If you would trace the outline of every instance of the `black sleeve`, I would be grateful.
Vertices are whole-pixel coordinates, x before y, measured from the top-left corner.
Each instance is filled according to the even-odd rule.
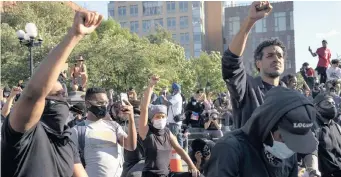
[[[241,149],[238,142],[235,138],[231,138],[224,140],[224,142],[218,142],[211,151],[212,153],[208,163],[205,166],[204,172],[204,176],[211,177],[238,177],[240,169],[239,169],[241,161],[241,153],[242,155]]]
[[[295,154],[293,161],[294,161],[292,170],[291,171],[289,177],[297,177],[298,173],[298,168],[297,157]]]
[[[246,89],[247,74],[246,74],[242,59],[236,55],[232,53],[228,48],[224,53],[223,57],[222,58],[222,72],[223,78],[227,85],[229,91],[232,98],[241,103],[245,95]]]

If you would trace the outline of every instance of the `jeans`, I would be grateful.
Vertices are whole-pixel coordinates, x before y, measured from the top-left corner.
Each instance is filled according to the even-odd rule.
[[[327,67],[324,67],[318,66],[316,69],[318,73],[320,76],[320,84],[325,83],[327,79],[327,74],[326,73]]]
[[[181,125],[179,125],[175,123],[170,123],[169,122],[168,127],[173,135],[177,138],[177,140],[181,147],[183,147],[183,135],[181,131]]]

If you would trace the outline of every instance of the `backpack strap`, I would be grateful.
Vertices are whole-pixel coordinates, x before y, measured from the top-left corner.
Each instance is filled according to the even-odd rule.
[[[84,119],[83,121],[78,124],[77,123],[76,129],[77,127],[78,137],[78,143],[80,158],[82,163],[85,169],[86,163],[85,165],[84,153],[85,143],[85,139],[86,127]]]

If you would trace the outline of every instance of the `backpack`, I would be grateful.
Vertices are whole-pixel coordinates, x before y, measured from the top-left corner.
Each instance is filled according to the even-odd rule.
[[[76,127],[78,134],[78,145],[80,157],[80,159],[85,169],[86,165],[84,157],[85,138],[86,128],[85,122],[83,119],[83,121],[77,124]]]

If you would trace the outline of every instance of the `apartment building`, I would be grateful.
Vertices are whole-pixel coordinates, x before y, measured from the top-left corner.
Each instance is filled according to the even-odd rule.
[[[201,56],[199,55],[204,49],[205,21],[204,6],[204,1],[130,1],[110,1],[108,5],[108,13],[111,18],[120,23],[121,27],[126,28],[140,36],[145,36],[154,32],[157,27],[162,27],[171,32],[174,40],[184,47],[186,58]]]
[[[249,74],[251,74],[255,71],[253,55],[256,48],[260,43],[266,39],[271,38],[278,38],[283,42],[287,49],[287,59],[285,65],[285,70],[284,74],[295,73],[295,38],[294,28],[293,11],[293,1],[288,1],[284,2],[272,2],[273,9],[270,15],[264,19],[258,21],[253,28],[249,37],[245,51],[243,57],[244,64],[246,69]],[[225,9],[225,24],[223,33],[224,37],[223,41],[224,45],[224,50],[226,50],[234,35],[239,31],[241,22],[247,17],[250,4],[230,4]]]

